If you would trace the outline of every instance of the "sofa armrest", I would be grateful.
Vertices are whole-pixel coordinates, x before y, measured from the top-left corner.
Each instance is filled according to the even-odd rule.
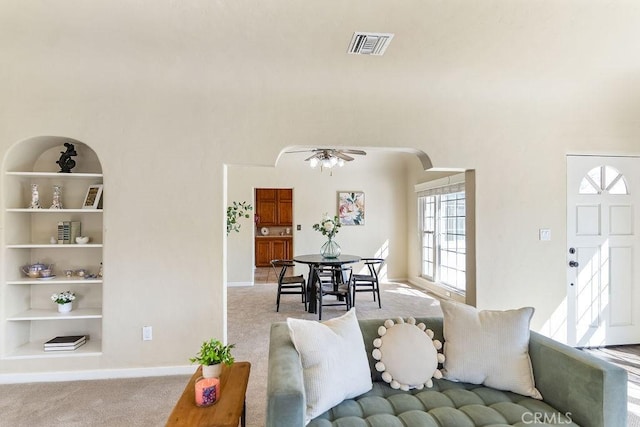
[[[278,322],[271,325],[269,350],[267,396],[267,414],[266,427],[299,427],[305,425],[306,404],[304,390],[302,365],[298,353],[290,339],[289,330],[285,322]]]
[[[588,427],[618,427],[627,425],[627,372],[623,369],[580,350],[568,346],[532,331],[530,339],[529,350],[533,368],[536,386],[541,393],[545,402],[564,413],[569,413],[572,420],[581,426]]]

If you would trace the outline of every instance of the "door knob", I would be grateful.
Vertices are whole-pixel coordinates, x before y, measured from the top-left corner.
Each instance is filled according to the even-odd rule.
[[[569,262],[569,266],[572,267],[577,268],[579,265],[580,264],[576,261],[572,261],[574,260],[570,261]]]

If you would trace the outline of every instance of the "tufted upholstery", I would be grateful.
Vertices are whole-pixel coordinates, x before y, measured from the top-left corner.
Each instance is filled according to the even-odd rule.
[[[505,392],[471,384],[454,383],[446,380],[434,380],[434,387],[429,389],[403,391],[391,389],[388,385],[377,381],[371,391],[355,399],[347,400],[313,420],[308,426],[313,427],[375,426],[426,427],[522,426],[533,420],[534,412],[549,425],[576,426],[570,418],[560,413],[544,402],[509,392]]]
[[[537,387],[543,395],[544,401],[476,385],[434,379],[434,387],[430,389],[403,391],[391,389],[381,378],[371,354],[378,327],[385,319],[359,320],[369,359],[370,368],[374,385],[372,390],[354,399],[346,400],[310,422],[309,427],[495,427],[538,425],[545,426],[625,427],[627,419],[627,374],[625,370],[588,354],[532,332],[529,348]],[[305,408],[304,389],[301,364],[285,322],[272,323],[270,339],[267,393],[267,427],[303,427]],[[418,320],[434,331],[436,338],[442,340],[442,318],[423,318]]]

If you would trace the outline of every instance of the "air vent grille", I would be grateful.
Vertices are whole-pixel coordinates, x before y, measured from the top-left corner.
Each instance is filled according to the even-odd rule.
[[[387,47],[394,36],[392,33],[379,33],[355,32],[349,46],[348,53],[362,55],[376,55],[378,56],[383,55]]]

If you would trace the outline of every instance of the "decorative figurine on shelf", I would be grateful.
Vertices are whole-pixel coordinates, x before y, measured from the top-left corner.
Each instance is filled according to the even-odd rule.
[[[59,159],[56,163],[60,166],[61,170],[58,172],[63,173],[71,173],[71,169],[76,166],[76,162],[70,157],[77,156],[74,145],[70,143],[63,143],[66,148],[65,152],[60,151],[61,155]]]
[[[103,276],[103,264],[101,261],[97,275],[98,278],[102,278]]]
[[[31,185],[32,193],[31,202],[29,208],[32,209],[41,209],[41,206],[39,200],[39,193],[38,186],[37,184],[33,184]]]
[[[61,188],[63,188],[59,185],[53,185],[53,200],[50,209],[63,209],[63,207],[61,197]]]

